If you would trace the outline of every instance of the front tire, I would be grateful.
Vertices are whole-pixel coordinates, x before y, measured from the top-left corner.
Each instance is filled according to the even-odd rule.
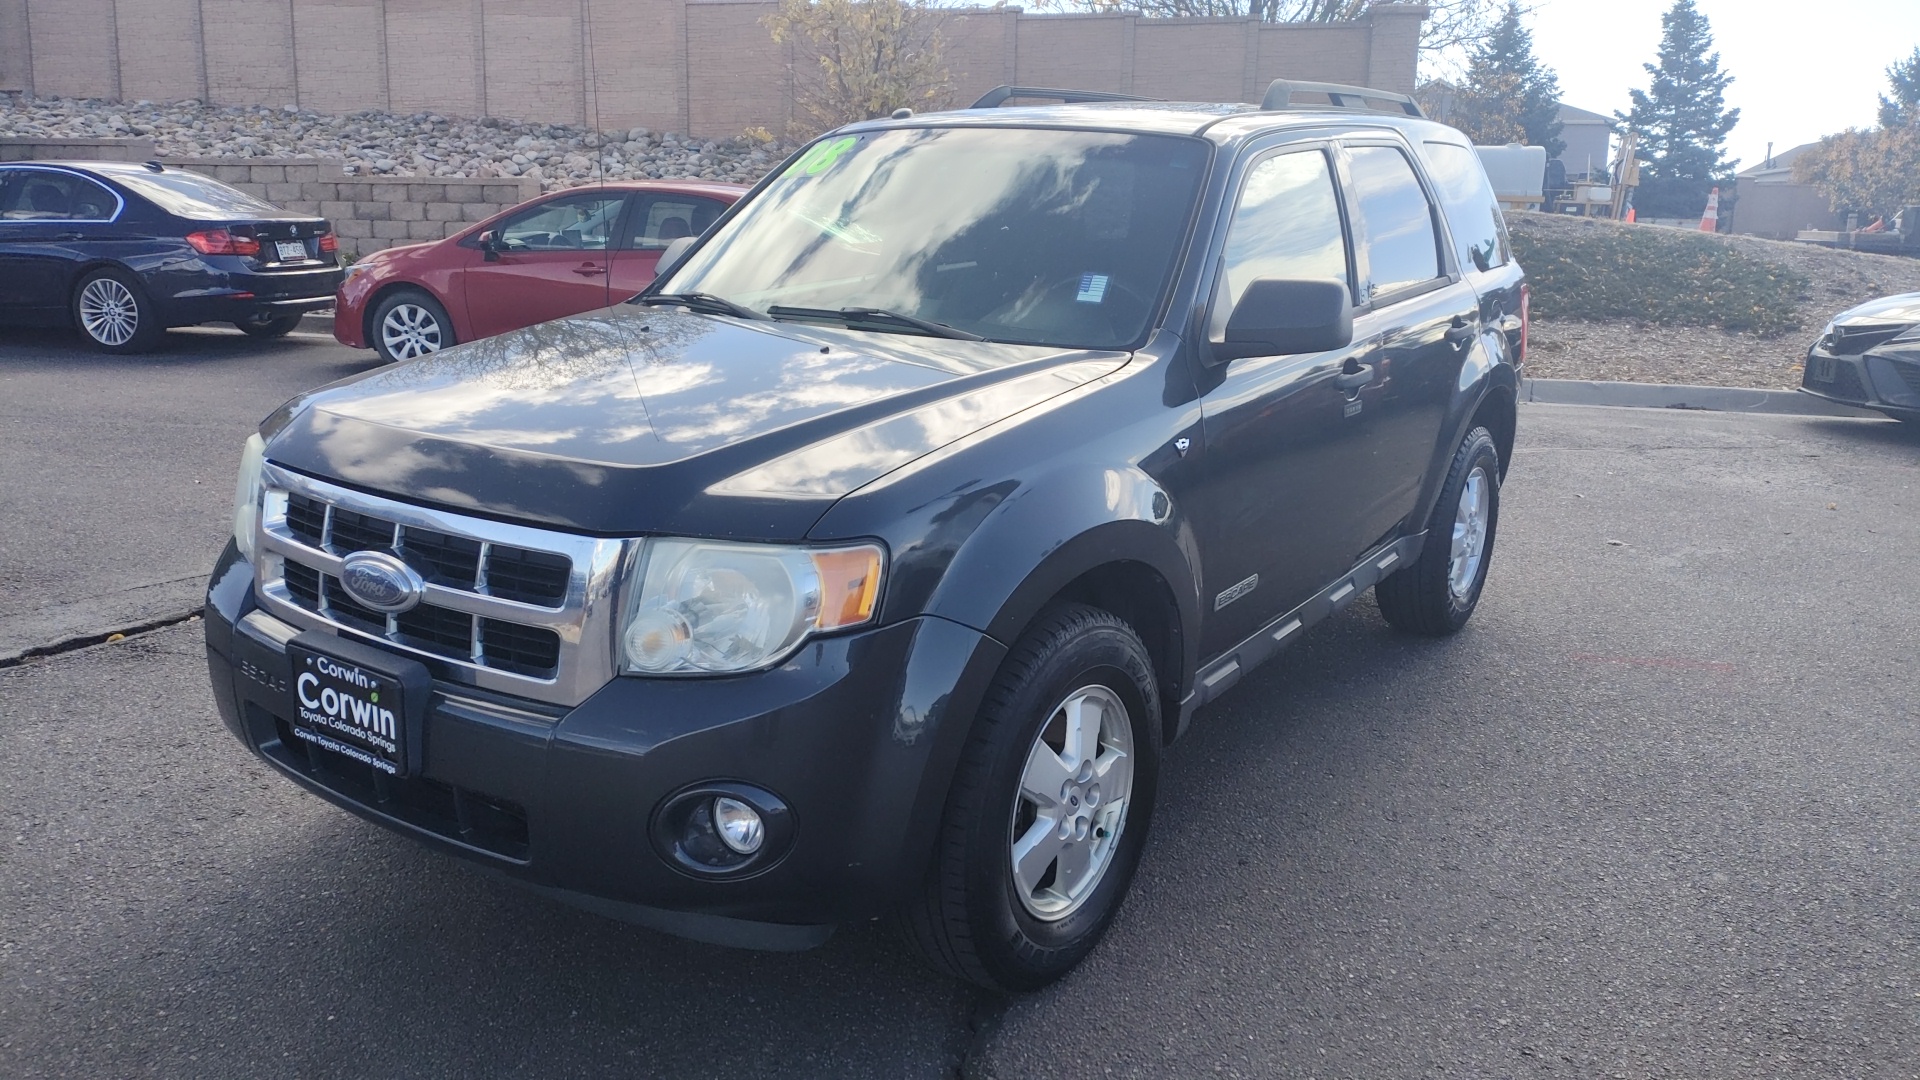
[[[1466,435],[1453,457],[1447,478],[1428,524],[1425,542],[1418,560],[1377,584],[1375,597],[1383,617],[1396,629],[1425,636],[1447,636],[1463,628],[1480,600],[1491,559],[1498,522],[1500,466],[1497,447],[1488,429],[1477,426]]]
[[[149,351],[159,343],[165,331],[138,281],[133,275],[117,269],[107,268],[90,272],[77,284],[72,301],[72,315],[84,338],[96,349],[113,354],[128,354]]]
[[[1048,611],[1011,651],[983,704],[953,783],[926,887],[903,914],[909,938],[936,968],[996,991],[1036,990],[1066,974],[1096,946],[1122,903],[1144,847],[1157,785],[1162,710],[1151,660],[1136,633],[1108,611],[1068,604]]]
[[[376,308],[371,322],[373,347],[389,363],[414,359],[456,344],[456,337],[450,320],[443,306],[431,296],[417,289],[403,289],[387,296]]]

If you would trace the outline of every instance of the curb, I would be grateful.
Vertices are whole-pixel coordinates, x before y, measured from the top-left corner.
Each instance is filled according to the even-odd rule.
[[[297,331],[303,333],[321,334],[331,337],[334,329],[334,315],[332,311],[309,313],[303,315]]]
[[[1883,419],[1881,413],[1832,402],[1797,391],[1664,384],[1548,379],[1523,379],[1521,401],[1536,403],[1585,406],[1674,409],[1788,415]]]

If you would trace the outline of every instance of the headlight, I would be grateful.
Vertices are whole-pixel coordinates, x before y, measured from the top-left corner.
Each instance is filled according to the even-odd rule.
[[[728,674],[759,669],[780,661],[810,635],[863,625],[874,617],[884,566],[884,550],[872,544],[822,549],[655,538],[643,546],[640,566],[628,585],[620,638],[625,670],[632,674]]]
[[[240,553],[251,562],[254,558],[256,528],[264,492],[263,472],[264,456],[264,439],[256,432],[244,443],[243,454],[235,490],[233,525],[233,536]]]

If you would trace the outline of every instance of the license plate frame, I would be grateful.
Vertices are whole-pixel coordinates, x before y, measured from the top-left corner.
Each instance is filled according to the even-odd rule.
[[[285,262],[305,261],[308,257],[305,241],[297,240],[279,240],[274,242],[278,261]]]
[[[307,630],[288,643],[290,705],[288,723],[295,737],[396,778],[417,775],[422,760],[424,715],[431,688],[431,675],[421,663],[332,635]]]

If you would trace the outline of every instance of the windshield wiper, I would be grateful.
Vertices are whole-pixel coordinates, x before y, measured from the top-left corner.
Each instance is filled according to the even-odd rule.
[[[723,297],[702,292],[642,294],[633,301],[642,304],[675,304],[700,313],[730,315],[744,319],[763,320],[769,316],[756,310]]]
[[[942,323],[888,310],[862,307],[846,307],[837,309],[781,306],[775,305],[766,310],[769,317],[780,318],[822,319],[841,321],[850,324],[890,324],[913,329],[930,336],[960,340],[981,341],[986,339],[979,335]]]

